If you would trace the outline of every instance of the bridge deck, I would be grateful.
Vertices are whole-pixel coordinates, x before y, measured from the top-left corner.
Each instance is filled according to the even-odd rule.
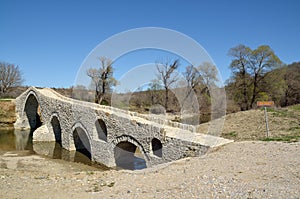
[[[161,124],[154,122],[148,117],[144,115],[107,106],[104,106],[88,102],[80,101],[66,97],[55,92],[51,89],[43,88],[45,89],[38,89],[42,94],[52,98],[56,98],[60,100],[64,100],[65,102],[77,104],[84,105],[91,107],[91,104],[95,109],[99,108],[108,113],[111,114],[115,113],[117,111],[120,116],[126,117],[130,117],[130,119],[144,124],[150,124],[156,126],[163,127],[166,131],[166,137],[178,139],[209,147],[216,147],[233,142],[233,140],[230,140],[219,137],[201,133],[196,132],[192,132],[189,130],[185,130],[181,128],[171,127],[173,126],[165,125],[169,122],[163,122],[166,124]]]
[[[233,140],[230,140],[219,137],[214,136],[206,134],[198,133],[191,132],[186,130],[178,129],[170,127],[166,127],[167,132],[166,135],[168,137],[176,138],[177,139],[183,140],[197,144],[210,147],[216,147],[233,142]]]

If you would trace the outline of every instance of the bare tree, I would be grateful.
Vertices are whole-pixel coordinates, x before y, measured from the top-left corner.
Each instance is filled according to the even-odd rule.
[[[202,83],[207,87],[212,87],[216,86],[216,82],[218,81],[217,73],[218,74],[216,67],[212,64],[208,62],[203,62],[202,64],[197,67],[198,72],[199,71],[201,79],[202,79]]]
[[[23,81],[21,73],[18,66],[13,65],[15,64],[11,64],[4,62],[0,62],[0,93],[2,94],[6,93],[9,88],[19,86]]]
[[[101,63],[101,67],[99,69],[93,68],[88,69],[87,74],[91,79],[93,84],[95,87],[95,103],[99,103],[100,104],[104,98],[105,94],[111,90],[111,88],[117,84],[117,80],[113,77],[113,70],[112,62],[109,58],[105,57],[100,57],[99,59]]]
[[[203,63],[197,67],[195,67],[192,65],[187,66],[185,71],[183,74],[187,83],[188,90],[187,95],[188,97],[192,91],[197,92],[197,88],[201,89],[200,93],[204,93],[207,92],[209,87],[212,87],[216,85],[216,81],[218,80],[216,67],[211,64],[207,62]]]
[[[165,103],[164,108],[165,106],[166,111],[168,111],[169,91],[170,89],[173,84],[178,80],[178,76],[176,72],[176,70],[179,66],[179,60],[177,59],[171,63],[167,61],[168,62],[162,63],[157,63],[156,65],[158,73],[157,76],[160,81],[162,81],[165,91]]]
[[[186,109],[190,108],[195,109],[196,107],[201,108],[209,106],[211,101],[211,92],[213,91],[217,84],[216,82],[218,81],[216,67],[212,64],[208,62],[203,62],[197,67],[190,65],[185,68],[185,72],[183,74],[185,81],[185,85],[179,90],[183,93],[181,100],[181,106],[186,108]],[[205,100],[201,99],[204,98]],[[187,105],[188,107],[184,106]]]
[[[184,81],[182,83],[181,89],[178,91],[181,92],[181,98],[180,100],[183,107],[185,103],[187,103],[191,104],[193,101],[193,97],[197,92],[197,88],[202,82],[201,78],[200,73],[193,65],[190,65],[186,67],[185,70],[182,74],[184,77]]]
[[[159,80],[157,79],[153,79],[149,84],[148,92],[149,90],[151,97],[151,104],[153,105],[157,103],[158,100],[159,102],[159,94],[162,89],[163,89],[161,85]]]
[[[195,90],[197,85],[198,86],[201,82],[200,74],[199,72],[193,65],[189,65],[188,67],[187,65],[185,72],[183,74],[187,83],[187,85],[189,89],[188,95],[192,90]]]

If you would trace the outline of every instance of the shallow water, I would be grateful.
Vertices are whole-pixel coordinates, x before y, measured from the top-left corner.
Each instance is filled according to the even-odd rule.
[[[53,159],[60,159],[64,160],[68,162],[73,162],[82,163],[96,168],[100,170],[107,170],[108,168],[104,166],[91,161],[89,157],[77,151],[70,151],[63,149],[59,143],[55,142],[32,142],[32,131],[28,130],[27,131],[15,130],[4,130],[0,129],[0,152],[18,151],[22,151],[26,152],[25,154],[29,155],[36,154],[45,157]],[[134,170],[138,170],[146,168],[146,163],[144,159],[139,156],[143,155],[138,151],[137,151],[134,158],[134,162],[128,163],[116,168],[118,170],[125,169]]]
[[[107,170],[107,168],[91,161],[88,157],[81,153],[77,151],[70,151],[63,149],[59,143],[55,142],[32,142],[32,132],[29,130],[25,131],[15,130],[0,130],[0,151],[4,152],[15,151],[26,151],[26,153],[21,153],[29,155],[35,154],[40,155],[47,158],[56,159],[60,159],[71,162],[83,163],[83,164],[95,167],[100,170]]]
[[[33,154],[34,154],[32,143],[32,139],[31,135],[30,137],[31,131],[26,131],[8,130],[4,130],[0,129],[0,151],[18,151],[27,150]]]

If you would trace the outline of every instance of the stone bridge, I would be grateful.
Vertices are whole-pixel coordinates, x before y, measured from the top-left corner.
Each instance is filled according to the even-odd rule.
[[[17,118],[15,125],[15,129],[30,129],[35,130],[33,133],[33,141],[56,141],[65,149],[71,151],[79,151],[83,153],[93,161],[100,163],[109,167],[122,166],[122,164],[132,164],[135,157],[135,152],[139,150],[144,160],[147,167],[171,161],[190,156],[198,156],[204,154],[211,147],[215,147],[232,141],[221,138],[193,132],[195,127],[187,125],[169,121],[157,119],[155,123],[148,116],[111,107],[80,101],[65,97],[50,89],[39,89],[32,87],[15,99]]]

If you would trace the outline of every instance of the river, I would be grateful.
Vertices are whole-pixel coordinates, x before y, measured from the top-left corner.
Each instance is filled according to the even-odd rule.
[[[28,130],[27,131],[13,130],[6,130],[0,129],[0,152],[8,152],[17,151],[22,152],[22,155],[32,155],[34,154],[53,159],[61,159],[67,162],[75,162],[80,163],[91,166],[100,170],[107,170],[108,168],[102,165],[96,163],[90,160],[90,158],[83,154],[77,151],[69,151],[61,147],[60,143],[54,142],[32,142],[32,131]],[[122,165],[123,168],[117,167],[116,170],[125,169],[134,170],[138,170],[142,169],[146,167],[146,162],[141,156],[141,152],[136,152],[135,155],[134,162],[128,165]]]
[[[107,170],[107,168],[103,166],[91,161],[88,157],[81,153],[77,151],[69,151],[62,148],[61,145],[55,142],[32,142],[32,132],[29,130],[24,131],[16,130],[4,130],[0,129],[0,151],[5,152],[15,151],[24,152],[21,154],[31,155],[33,154],[40,155],[47,158],[56,159],[61,159],[67,162],[73,162],[82,163],[90,166],[95,167],[100,170]]]

